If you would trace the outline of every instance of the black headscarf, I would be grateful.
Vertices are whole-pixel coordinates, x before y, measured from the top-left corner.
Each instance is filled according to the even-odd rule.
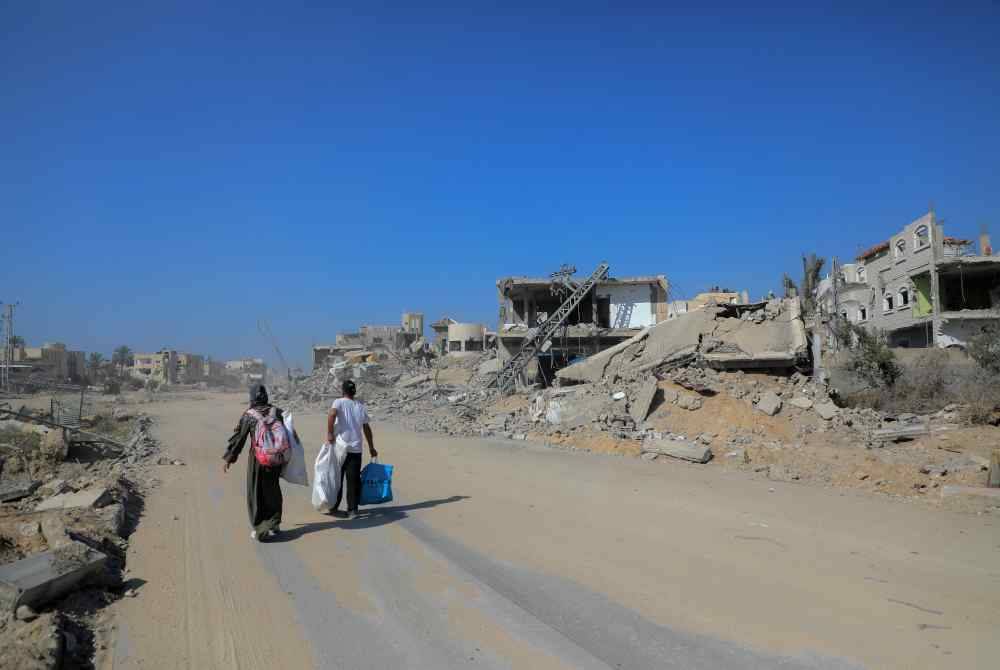
[[[252,385],[249,392],[250,406],[265,406],[269,405],[269,399],[265,386],[258,383]]]

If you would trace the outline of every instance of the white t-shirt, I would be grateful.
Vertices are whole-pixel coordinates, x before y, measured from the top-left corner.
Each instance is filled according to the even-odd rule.
[[[346,447],[348,452],[361,453],[363,444],[363,425],[369,423],[369,417],[365,405],[361,402],[344,397],[335,400],[332,405],[332,409],[336,410],[336,420],[334,428],[336,435],[336,443]]]

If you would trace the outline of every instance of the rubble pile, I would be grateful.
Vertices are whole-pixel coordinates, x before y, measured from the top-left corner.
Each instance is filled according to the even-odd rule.
[[[160,449],[151,434],[152,420],[144,415],[132,416],[123,407],[116,407],[110,415],[85,418],[78,429],[43,424],[43,413],[7,412],[13,418],[0,422],[0,646],[12,667],[92,667],[95,651],[104,643],[96,631],[107,625],[102,608],[128,591],[123,576],[128,537],[138,522],[142,504],[141,492]]]

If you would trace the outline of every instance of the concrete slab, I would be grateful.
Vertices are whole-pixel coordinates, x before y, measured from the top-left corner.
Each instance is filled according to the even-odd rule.
[[[760,397],[756,405],[757,410],[769,416],[773,416],[781,410],[782,406],[782,400],[774,393],[770,391],[765,391]]]
[[[703,464],[711,460],[713,454],[711,449],[704,445],[686,441],[670,440],[651,440],[644,443],[642,449],[643,453],[652,453],[697,463]]]
[[[43,501],[36,506],[35,511],[43,511],[57,509],[66,509],[84,507],[100,507],[112,501],[109,489],[101,486],[73,493],[66,493],[58,495]]]
[[[634,421],[638,424],[642,423],[647,417],[658,390],[658,381],[655,376],[650,376],[640,387],[629,408],[629,412]]]
[[[833,419],[838,414],[839,410],[834,403],[828,401],[826,402],[818,403],[813,406],[817,414],[824,420],[828,421]]]
[[[0,503],[12,502],[21,499],[30,495],[39,487],[40,482],[36,481],[16,481],[0,484]]]
[[[789,401],[791,405],[801,409],[806,410],[812,408],[814,404],[812,399],[804,396],[798,396]]]
[[[0,608],[13,613],[20,605],[27,605],[37,610],[46,603],[59,598],[74,589],[83,582],[99,574],[107,561],[107,557],[79,542],[74,542],[64,548],[45,552],[17,561],[0,566]]]

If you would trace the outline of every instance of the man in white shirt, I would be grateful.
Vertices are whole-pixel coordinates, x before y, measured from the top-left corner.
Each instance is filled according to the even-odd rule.
[[[335,504],[330,513],[337,516],[346,480],[347,494],[347,512],[350,519],[357,516],[361,488],[362,436],[368,441],[370,457],[374,459],[378,454],[375,448],[367,410],[363,403],[354,399],[357,389],[353,381],[345,380],[342,385],[343,396],[334,401],[328,416],[328,427],[327,442],[331,444],[335,443],[346,448],[346,456],[341,472],[341,480]]]

